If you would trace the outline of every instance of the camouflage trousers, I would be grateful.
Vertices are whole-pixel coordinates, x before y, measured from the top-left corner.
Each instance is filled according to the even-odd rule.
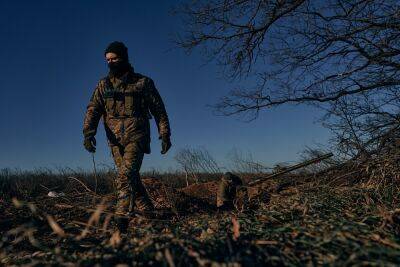
[[[112,154],[117,168],[118,173],[116,181],[117,196],[116,211],[115,209],[116,214],[125,215],[129,215],[135,206],[140,209],[153,207],[151,200],[141,180],[139,172],[143,161],[144,153],[140,148],[140,146],[136,143],[132,142],[125,146],[116,145],[111,147]]]

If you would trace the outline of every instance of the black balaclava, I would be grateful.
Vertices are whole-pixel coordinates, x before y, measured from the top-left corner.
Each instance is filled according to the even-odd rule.
[[[130,70],[133,72],[133,68],[129,62],[128,54],[128,50],[127,47],[121,42],[115,41],[111,43],[110,43],[106,49],[104,53],[105,56],[108,53],[114,53],[119,57],[121,58],[121,61],[117,62],[112,62],[108,63],[108,66],[110,71],[110,75],[118,77],[122,76],[125,73]]]

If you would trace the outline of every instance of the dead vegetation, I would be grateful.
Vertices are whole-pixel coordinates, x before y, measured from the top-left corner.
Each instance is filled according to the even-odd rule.
[[[131,218],[129,234],[121,236],[115,229],[113,223],[114,214],[112,207],[114,200],[112,181],[114,174],[112,170],[98,170],[98,193],[94,192],[94,183],[90,174],[80,173],[71,174],[15,173],[3,170],[1,179],[0,226],[0,258],[2,264],[34,266],[44,265],[83,266],[123,264],[145,266],[180,266],[184,265],[217,266],[225,264],[250,266],[259,265],[382,265],[394,266],[400,264],[400,241],[399,176],[398,155],[391,153],[364,161],[349,161],[341,165],[306,174],[298,173],[267,181],[252,191],[246,207],[230,211],[217,211],[214,205],[217,183],[212,181],[179,188],[156,177],[144,177],[144,182],[158,209],[169,211],[156,218],[147,218],[139,215]],[[59,197],[48,197],[49,190],[66,193]],[[184,184],[186,179],[183,173],[180,178]],[[245,180],[249,182],[252,178],[248,175]],[[165,176],[167,181],[172,177]]]

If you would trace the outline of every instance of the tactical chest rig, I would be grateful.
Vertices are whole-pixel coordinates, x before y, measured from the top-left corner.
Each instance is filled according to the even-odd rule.
[[[108,76],[105,79],[105,88],[104,95],[105,107],[107,114],[110,118],[130,118],[134,117],[139,118],[144,118],[151,119],[151,117],[146,99],[144,93],[143,83],[128,83],[127,75],[121,79],[122,81],[119,86],[115,89]],[[117,102],[121,102],[120,108],[117,108]],[[133,78],[137,81],[137,77]]]

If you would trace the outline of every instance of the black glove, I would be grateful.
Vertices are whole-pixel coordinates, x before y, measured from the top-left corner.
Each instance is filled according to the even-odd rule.
[[[89,137],[85,137],[84,142],[84,146],[87,151],[91,153],[94,153],[96,150],[96,140],[94,136],[87,136]]]
[[[172,145],[170,139],[170,137],[168,136],[161,136],[162,142],[162,147],[161,154],[165,154],[169,150]]]

